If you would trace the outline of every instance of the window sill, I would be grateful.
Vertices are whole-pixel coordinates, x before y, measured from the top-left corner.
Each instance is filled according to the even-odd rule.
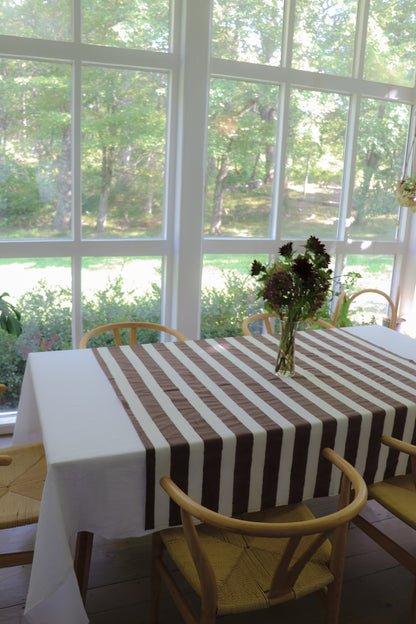
[[[11,411],[5,412],[0,413],[0,435],[8,435],[13,434],[16,421],[16,417],[17,413],[16,411]]]

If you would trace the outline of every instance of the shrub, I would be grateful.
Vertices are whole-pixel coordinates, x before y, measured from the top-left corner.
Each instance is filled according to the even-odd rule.
[[[13,409],[17,407],[28,353],[35,352],[68,349],[72,349],[71,304],[71,291],[62,287],[51,287],[41,280],[35,289],[24,294],[15,306],[22,311],[22,334],[18,337],[7,334],[4,330],[0,330],[0,381],[6,384],[7,389],[1,398],[2,409]],[[154,322],[160,322],[160,288],[154,283],[152,292],[139,297],[134,298],[132,292],[126,292],[123,288],[122,280],[118,279],[96,293],[91,300],[83,299],[83,313],[84,331],[109,322],[128,320],[144,320]],[[140,342],[156,342],[160,339],[158,332],[141,331],[137,334]],[[110,344],[109,338],[99,336],[96,341],[95,346]]]
[[[241,323],[245,317],[259,311],[260,304],[257,298],[257,287],[250,276],[243,276],[236,271],[223,272],[224,280],[222,289],[214,287],[203,289],[201,297],[201,319],[200,332],[201,338],[214,338],[241,335]]]

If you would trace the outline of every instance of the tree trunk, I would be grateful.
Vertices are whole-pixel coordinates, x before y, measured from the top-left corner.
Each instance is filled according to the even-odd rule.
[[[104,147],[102,151],[102,165],[101,186],[101,190],[98,211],[96,232],[100,233],[105,231],[108,208],[108,199],[111,187],[115,156],[115,147],[108,148]]]
[[[250,100],[239,112],[231,115],[227,118],[227,124],[229,128],[235,127],[233,132],[228,133],[229,139],[225,149],[224,153],[221,157],[219,170],[216,179],[214,194],[213,209],[210,230],[210,235],[220,235],[223,215],[223,199],[224,183],[229,171],[229,155],[231,151],[233,140],[237,130],[237,120],[249,111],[253,109],[257,102],[257,97],[253,96]]]
[[[265,168],[264,183],[269,184],[273,182],[274,176],[274,165],[275,149],[273,144],[266,145],[265,160]]]
[[[252,176],[252,183],[255,185],[258,178],[258,166],[260,158],[260,153],[257,153],[255,160]]]
[[[156,157],[155,153],[151,153],[149,157],[147,162],[149,174],[147,180],[147,193],[146,200],[144,208],[145,212],[148,216],[152,216],[153,208],[153,201],[155,189],[154,177],[154,173],[156,170]]]
[[[303,198],[306,199],[307,193],[307,189],[309,176],[310,160],[311,153],[309,152],[307,156],[306,165],[303,188]]]
[[[363,169],[363,181],[360,189],[359,198],[356,207],[357,211],[356,216],[356,224],[364,224],[366,217],[366,203],[371,185],[372,179],[377,169],[380,156],[374,151],[370,151],[366,158],[366,164]]]
[[[216,179],[214,194],[213,209],[210,231],[210,235],[220,235],[221,231],[223,212],[223,200],[224,182],[229,172],[229,160],[228,152],[221,157],[221,164]]]
[[[274,174],[274,166],[275,150],[274,143],[270,143],[265,145],[265,165],[264,184],[269,184],[273,182]],[[273,125],[274,121],[276,110],[276,106],[268,105],[260,109],[261,119]]]
[[[60,231],[66,231],[70,226],[71,220],[72,198],[72,178],[71,155],[71,127],[67,126],[62,130],[61,145],[61,153],[58,180],[58,195],[56,207],[56,211],[54,221],[54,228]]]

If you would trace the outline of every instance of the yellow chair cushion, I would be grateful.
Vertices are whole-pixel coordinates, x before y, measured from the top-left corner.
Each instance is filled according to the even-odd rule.
[[[0,529],[20,526],[38,522],[40,505],[47,469],[44,448],[42,443],[33,443],[4,448],[0,448],[0,454],[12,456],[12,461],[10,465],[0,467]]]
[[[416,488],[411,475],[406,475],[394,477],[368,487],[369,497],[374,499],[411,527],[416,529]]]
[[[303,596],[326,586],[333,581],[333,576],[327,566],[331,551],[330,542],[326,541],[307,564],[294,586],[294,591],[278,600],[269,601],[268,593],[278,559],[287,541],[285,538],[271,538],[242,536],[202,524],[196,527],[216,576],[218,595],[217,615],[256,610],[268,607],[272,604]],[[184,538],[182,528],[176,528],[160,532],[162,539],[169,553],[182,573],[196,592],[201,594],[199,579]],[[303,503],[244,515],[245,520],[269,522],[286,522],[313,519],[313,515]],[[313,537],[304,537],[298,548],[299,554],[303,552]]]

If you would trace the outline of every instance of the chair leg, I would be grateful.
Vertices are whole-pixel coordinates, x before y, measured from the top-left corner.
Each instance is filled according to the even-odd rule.
[[[342,589],[342,585],[336,581],[327,587],[327,591],[325,605],[325,624],[337,624],[339,616]]]
[[[74,564],[74,568],[83,602],[85,605],[87,591],[91,557],[93,542],[93,533],[83,531],[78,533],[77,538]]]
[[[416,580],[415,583],[412,598],[410,616],[410,624],[416,624]]]
[[[151,565],[150,588],[150,624],[157,624],[159,619],[159,610],[161,587],[162,580],[157,567],[157,562],[162,558],[164,546],[159,534],[155,532],[152,536],[152,548]]]

